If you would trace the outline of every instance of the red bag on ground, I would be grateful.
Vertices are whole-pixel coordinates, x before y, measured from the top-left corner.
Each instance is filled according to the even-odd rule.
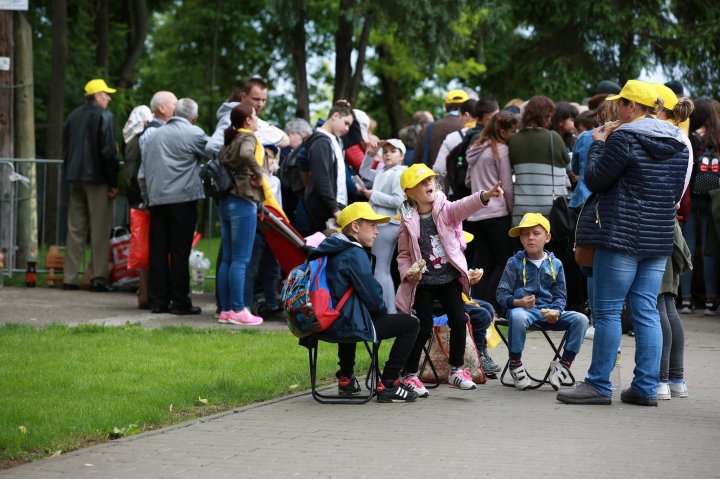
[[[112,264],[112,268],[110,272],[110,280],[114,287],[120,287],[133,282],[133,279],[138,277],[138,272],[132,269],[128,268],[128,260],[131,236],[125,227],[116,227],[113,231],[112,237],[110,241],[110,261]]]
[[[149,239],[150,217],[149,211],[132,208],[130,211],[130,225],[131,233],[129,253],[127,264],[128,269],[149,269]]]

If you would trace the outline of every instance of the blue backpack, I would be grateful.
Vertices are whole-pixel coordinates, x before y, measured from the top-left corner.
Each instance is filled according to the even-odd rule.
[[[290,331],[299,339],[326,330],[341,316],[339,312],[353,291],[352,286],[347,290],[335,307],[327,283],[326,273],[327,257],[319,257],[308,261],[292,269],[289,274],[281,293],[281,299]]]

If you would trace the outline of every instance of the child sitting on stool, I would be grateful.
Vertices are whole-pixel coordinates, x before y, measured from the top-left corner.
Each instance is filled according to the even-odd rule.
[[[589,323],[587,317],[581,313],[564,310],[566,303],[566,286],[563,265],[552,253],[544,251],[544,245],[550,241],[550,223],[541,213],[526,213],[518,225],[509,230],[509,237],[519,237],[524,249],[509,258],[498,286],[496,297],[499,304],[507,309],[510,371],[515,387],[523,391],[532,385],[521,360],[525,342],[527,328],[535,324],[545,329],[557,331],[568,331],[567,339],[560,359],[552,361],[549,381],[556,391],[569,375],[569,369],[581,346]]]

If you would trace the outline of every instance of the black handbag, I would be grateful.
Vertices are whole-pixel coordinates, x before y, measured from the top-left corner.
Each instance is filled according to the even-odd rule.
[[[598,208],[600,195],[594,192],[590,197],[588,197],[578,216],[578,225],[588,225],[594,234],[595,230],[601,227]],[[595,247],[589,244],[590,238],[579,236],[576,231],[574,250],[575,260],[578,265],[583,266],[592,267]]]
[[[553,239],[560,240],[568,240],[573,238],[577,224],[578,216],[576,211],[570,207],[566,196],[562,194],[558,196],[555,195],[555,178],[553,166],[554,153],[552,131],[549,131],[550,147],[550,159],[551,177],[553,192],[553,201],[549,217],[550,226]]]

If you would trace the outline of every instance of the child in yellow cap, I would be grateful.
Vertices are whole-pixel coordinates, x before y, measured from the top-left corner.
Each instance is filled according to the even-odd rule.
[[[413,402],[417,397],[416,393],[399,382],[399,376],[418,332],[418,321],[409,314],[387,314],[382,288],[373,275],[369,252],[378,234],[378,224],[384,224],[390,221],[390,217],[377,214],[367,202],[356,202],[344,208],[336,219],[342,230],[323,241],[314,252],[309,255],[309,260],[322,255],[327,257],[326,276],[333,304],[337,304],[351,287],[352,292],[340,310],[340,316],[326,332],[339,339],[358,339],[371,340],[395,338],[380,378],[382,384],[378,387],[377,402]],[[340,370],[336,374],[339,381],[338,390],[340,395],[354,395],[361,391],[354,374],[356,342],[341,342],[337,345]]]
[[[466,320],[462,298],[462,292],[469,294],[469,279],[467,263],[463,251],[465,244],[462,240],[462,221],[477,210],[487,205],[491,198],[502,197],[503,191],[499,182],[489,191],[479,191],[458,201],[450,202],[438,187],[435,180],[436,173],[424,164],[414,164],[402,173],[400,184],[408,199],[402,205],[397,259],[401,280],[396,296],[396,304],[399,311],[408,312],[414,310],[420,322],[420,331],[405,366],[405,384],[414,388],[421,397],[427,397],[429,393],[417,376],[421,350],[431,334],[433,323],[433,302],[438,299],[447,315],[450,329],[450,342],[449,361],[451,369],[448,378],[449,386],[463,389],[475,389],[471,374],[463,367],[466,335]]]
[[[527,328],[535,324],[545,329],[560,331],[568,330],[567,339],[560,359],[553,361],[550,366],[549,380],[553,388],[557,391],[569,376],[569,369],[577,354],[583,341],[589,322],[587,317],[581,313],[565,310],[566,302],[566,286],[563,265],[552,253],[545,251],[544,247],[551,239],[549,221],[540,213],[526,213],[518,225],[509,230],[509,237],[519,237],[524,249],[509,258],[498,286],[496,298],[500,306],[507,309],[510,371],[515,387],[523,391],[532,385],[522,363],[522,352],[524,348]]]

